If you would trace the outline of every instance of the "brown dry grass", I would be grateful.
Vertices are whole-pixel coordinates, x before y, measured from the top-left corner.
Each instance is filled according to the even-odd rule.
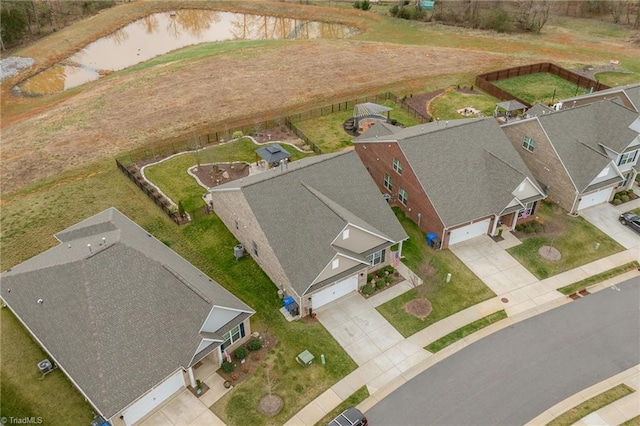
[[[513,55],[504,53],[510,43],[519,48],[522,44],[522,36],[511,39],[500,36],[495,40],[485,33],[486,41],[463,44],[464,35],[457,45],[466,45],[465,49],[355,40],[331,40],[278,42],[263,47],[218,54],[193,61],[180,61],[110,77],[64,93],[40,98],[16,98],[8,90],[18,82],[70,55],[88,43],[136,19],[158,11],[188,7],[243,11],[345,23],[364,31],[360,39],[372,38],[367,32],[375,27],[391,41],[403,43],[392,29],[399,25],[374,14],[353,10],[264,1],[246,2],[229,2],[139,1],[105,10],[93,17],[65,28],[13,54],[36,58],[36,66],[2,83],[2,150],[0,158],[0,175],[4,194],[63,171],[88,165],[97,160],[157,141],[229,126],[248,124],[337,100],[392,89],[397,91],[418,90],[457,76],[468,79],[482,71],[553,58],[557,51],[545,44],[534,58],[532,53]],[[426,27],[416,30],[418,35],[409,42],[430,43],[421,36]],[[457,36],[453,33],[451,38],[443,37],[437,41],[444,45]],[[584,50],[577,49],[574,58],[584,59]],[[492,42],[501,53],[490,53]]]

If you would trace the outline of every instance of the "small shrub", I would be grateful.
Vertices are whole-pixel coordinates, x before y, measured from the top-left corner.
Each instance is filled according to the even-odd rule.
[[[627,192],[628,195],[634,194],[634,190],[632,189],[628,189]]]
[[[385,283],[388,284],[392,283],[393,281],[393,279],[391,275],[390,275],[385,278]]]
[[[239,380],[238,379],[238,374],[236,373],[232,373],[231,376],[230,376],[233,381]]]
[[[301,394],[304,390],[304,386],[298,383],[299,384],[296,384],[294,388],[297,393]]]
[[[399,122],[395,119],[391,119],[391,124],[393,125],[395,125]]]
[[[365,11],[370,10],[372,6],[371,5],[369,0],[363,0],[361,3],[361,10]]]
[[[248,365],[244,365],[242,369],[245,374],[249,372],[249,367]]]
[[[262,347],[261,341],[257,338],[254,338],[249,341],[246,346],[251,351],[256,351],[261,349]]]
[[[613,204],[617,206],[618,205],[622,204],[622,202],[619,198],[615,198],[613,201]]]
[[[384,269],[378,269],[380,270],[376,271],[376,276],[379,278],[383,278],[385,276],[385,272]]]
[[[232,137],[235,139],[243,137],[243,133],[242,130],[238,130],[233,132]]]
[[[373,279],[374,278],[372,274],[368,274],[367,277],[367,282],[371,282]]]
[[[366,295],[370,295],[374,293],[375,289],[374,286],[367,284],[361,288],[361,292]]]
[[[235,364],[231,362],[224,360],[221,366],[222,371],[227,374],[231,373],[233,372],[235,368]]]
[[[245,347],[240,347],[236,349],[234,353],[235,358],[239,359],[243,359],[247,357],[248,351]]]
[[[362,6],[360,1],[359,0],[354,2],[353,7],[357,9],[361,9]]]
[[[624,203],[628,202],[630,199],[631,198],[627,195],[622,195],[620,198],[621,202]]]
[[[385,285],[386,280],[378,280],[375,285],[376,288],[378,289],[382,289]]]
[[[388,265],[383,269],[390,274],[394,273],[395,270],[393,266],[389,265]]]

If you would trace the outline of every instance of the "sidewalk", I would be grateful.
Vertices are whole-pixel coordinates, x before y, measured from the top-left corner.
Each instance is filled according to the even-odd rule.
[[[452,315],[414,334],[390,347],[382,356],[374,357],[334,385],[292,417],[286,424],[287,426],[313,425],[362,386],[367,386],[371,396],[357,406],[364,412],[405,383],[438,362],[474,342],[495,332],[521,321],[572,301],[556,289],[634,260],[638,260],[640,252],[637,246],[624,251],[540,281],[536,280],[511,289],[493,298]],[[432,354],[423,348],[434,341],[463,326],[500,310],[504,308],[509,317],[460,340],[439,352]],[[599,283],[589,288],[589,292],[595,292],[640,275],[639,271],[634,270]],[[408,283],[394,290],[393,294],[376,296],[366,300],[373,308],[411,288]],[[394,351],[398,354],[398,360],[389,360],[389,354]],[[631,394],[629,400],[637,402],[638,393]],[[638,389],[638,384],[636,380],[631,388]],[[633,412],[625,409],[624,414]],[[626,401],[619,404],[630,404]]]

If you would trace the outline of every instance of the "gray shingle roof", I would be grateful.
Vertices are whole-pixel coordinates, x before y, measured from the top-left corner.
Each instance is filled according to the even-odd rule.
[[[460,124],[452,122],[447,126],[422,134],[398,140],[399,145],[403,151],[418,179],[421,183],[446,227],[453,226],[493,214],[499,214],[514,197],[512,193],[527,176],[536,185],[538,185],[521,158],[511,144],[494,118],[467,120]]]
[[[614,87],[607,89],[584,95],[563,99],[562,102],[567,104],[576,99],[581,99],[593,97],[594,98],[599,98],[605,95],[611,95],[606,98],[611,98],[617,96],[626,96],[632,103],[635,107],[636,111],[640,113],[640,83],[634,83],[622,86]]]
[[[104,416],[110,417],[181,367],[187,367],[201,340],[200,329],[212,308],[217,305],[252,313],[249,307],[115,209],[110,208],[57,234],[61,244],[3,273],[1,285],[2,298],[38,338]]]
[[[286,274],[298,294],[302,295],[322,270],[331,261],[337,250],[330,245],[348,222],[379,234],[394,243],[408,237],[355,152],[349,152],[312,157],[289,163],[288,170],[263,173],[217,187],[212,191],[227,190],[234,187],[241,189]]]
[[[572,108],[566,109],[537,117],[559,155],[579,191],[583,191],[589,184],[607,165],[611,160],[606,154],[603,148],[605,146],[619,153],[623,152],[638,134],[628,127],[638,118],[638,113],[628,109],[613,100],[605,100]]]

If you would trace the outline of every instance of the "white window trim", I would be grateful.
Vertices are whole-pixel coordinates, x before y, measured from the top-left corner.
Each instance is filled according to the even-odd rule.
[[[391,177],[389,174],[385,173],[383,181],[383,185],[387,190],[391,191],[393,187],[393,182]]]
[[[408,200],[408,195],[407,191],[402,188],[399,188],[398,193],[398,199],[405,207]],[[404,197],[404,201],[403,199]]]
[[[522,145],[524,149],[525,149],[530,152],[533,152],[535,148],[535,140],[532,138],[528,136],[524,136]]]
[[[618,164],[619,166],[627,164],[634,163],[636,159],[638,151],[636,149],[635,151],[631,151],[626,153],[621,154],[620,160],[619,160]]]
[[[368,260],[371,267],[382,263],[383,261],[383,253],[384,249],[383,249],[366,256],[367,261]]]
[[[393,161],[393,167],[394,171],[400,175],[402,174],[402,163],[396,158],[394,158]]]

